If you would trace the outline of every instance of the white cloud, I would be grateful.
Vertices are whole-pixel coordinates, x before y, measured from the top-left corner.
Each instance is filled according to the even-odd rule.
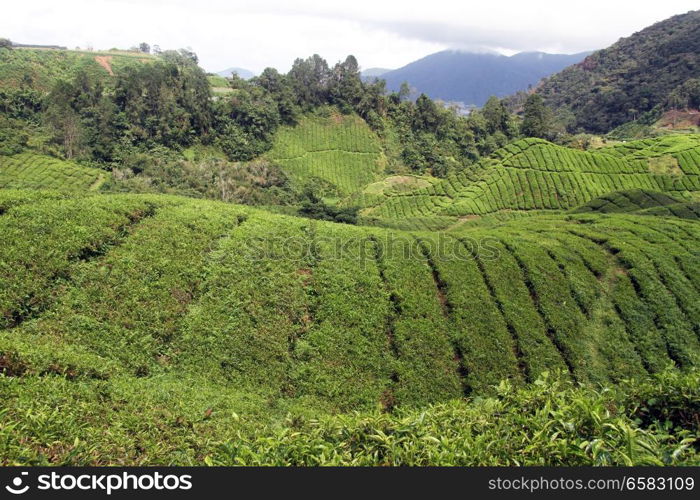
[[[202,0],[195,2],[188,0],[35,0],[31,2],[10,2],[4,6],[0,26],[0,35],[26,43],[45,43],[84,47],[89,44],[97,48],[126,47],[144,41],[166,48],[192,47],[198,54],[202,65],[212,71],[236,65],[258,71],[269,65],[286,72],[294,58],[319,53],[332,63],[352,52],[364,67],[397,67],[433,52],[447,48],[488,49],[511,53],[523,50],[540,50],[569,53],[604,47],[653,23],[695,8],[696,0],[668,0],[645,5],[637,1],[590,0],[580,3],[541,0],[528,2],[499,0],[473,2],[448,0],[411,0],[395,1],[355,0],[351,2],[259,0],[253,1]]]

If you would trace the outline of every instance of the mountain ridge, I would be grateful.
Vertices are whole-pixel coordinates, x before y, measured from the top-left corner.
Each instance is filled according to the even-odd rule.
[[[581,61],[592,52],[583,52],[575,54],[550,54],[543,52],[522,52],[509,56],[491,53],[479,53],[454,50],[445,50],[427,56],[381,76],[387,83],[387,88],[396,92],[404,81],[421,93],[425,93],[432,98],[480,106],[492,95],[503,97],[537,84],[542,78],[563,69],[571,64]]]
[[[569,132],[586,131],[596,133],[607,133],[612,129],[625,123],[636,120],[646,113],[653,112],[656,117],[664,109],[683,109],[693,105],[700,106],[700,35],[700,11],[696,10],[660,21],[629,36],[620,39],[609,47],[592,53],[579,63],[570,66],[541,82],[536,91],[554,111]],[[696,82],[688,88],[682,88],[689,83]]]

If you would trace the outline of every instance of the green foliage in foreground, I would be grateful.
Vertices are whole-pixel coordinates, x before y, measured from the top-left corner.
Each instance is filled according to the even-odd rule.
[[[204,378],[157,377],[148,379],[71,380],[53,375],[16,378],[0,376],[0,389],[6,403],[0,410],[0,463],[7,465],[160,464],[197,465],[675,465],[700,465],[698,422],[700,411],[700,373],[663,373],[647,380],[628,381],[615,388],[594,390],[544,376],[529,387],[517,389],[505,382],[499,385],[493,397],[451,401],[417,410],[398,410],[393,414],[375,412],[313,417],[298,412],[286,413],[249,394],[221,390]]]
[[[11,191],[0,197],[0,231],[8,242],[0,248],[0,353],[13,361],[11,372],[147,376],[161,372],[202,373],[236,387],[271,394],[272,400],[307,405],[306,396],[317,397],[321,407],[339,411],[431,403],[446,385],[439,381],[457,378],[466,394],[485,394],[504,377],[525,385],[544,372],[567,368],[573,380],[605,383],[657,372],[672,364],[687,370],[697,366],[700,359],[697,254],[697,224],[687,219],[619,214],[576,214],[532,217],[487,225],[461,224],[445,234],[409,233],[288,217],[234,205],[154,195],[85,195],[73,198]],[[417,312],[410,300],[420,290],[426,291],[423,307],[435,300],[440,309]],[[427,358],[438,367],[418,376]],[[445,337],[426,335],[444,328]],[[401,278],[409,266],[411,279]],[[359,388],[347,395],[351,382]]]
[[[311,420],[288,420],[287,425],[270,436],[240,437],[223,445],[218,453],[206,463],[248,465],[419,465],[485,466],[490,465],[548,465],[552,466],[593,465],[700,465],[698,422],[700,407],[700,378],[696,373],[684,376],[666,375],[642,384],[630,382],[615,390],[594,390],[549,380],[546,374],[527,389],[515,389],[508,383],[500,383],[495,397],[467,401],[455,401],[419,411],[401,412],[397,415],[377,414],[357,414]]]

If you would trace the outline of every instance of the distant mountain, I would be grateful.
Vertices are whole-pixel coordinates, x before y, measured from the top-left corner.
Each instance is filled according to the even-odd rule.
[[[580,63],[572,66],[549,78],[536,90],[570,131],[583,130],[602,134],[624,123],[637,119],[640,115],[653,110],[696,108],[700,105],[700,11],[692,11],[685,14],[675,16],[646,28],[626,38],[621,39],[610,47],[593,53]]]
[[[419,92],[424,93],[433,98],[482,106],[491,95],[501,97],[506,96],[534,85],[544,77],[550,75],[584,59],[590,52],[569,55],[563,54],[550,54],[539,52],[522,52],[509,57],[493,53],[475,53],[449,50],[432,54],[398,69],[382,74],[381,78],[385,79],[389,90],[398,90],[404,81]]]
[[[361,77],[364,79],[369,79],[379,77],[393,70],[384,68],[383,68],[369,68],[361,71]]]
[[[230,77],[233,72],[237,72],[238,76],[246,80],[254,77],[256,75],[252,71],[242,68],[232,67],[215,73],[220,76],[226,77]]]

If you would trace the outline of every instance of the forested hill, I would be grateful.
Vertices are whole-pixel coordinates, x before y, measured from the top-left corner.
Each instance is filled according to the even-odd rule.
[[[539,80],[583,59],[589,53],[569,54],[550,54],[539,52],[522,52],[509,57],[498,54],[464,52],[460,51],[446,50],[428,56],[395,70],[382,74],[381,78],[386,80],[388,89],[398,91],[403,82],[435,99],[460,102],[469,105],[481,106],[493,95],[502,97],[536,84]]]
[[[174,177],[182,177],[180,170],[162,167],[177,164],[187,148],[205,148],[207,157],[223,158],[230,162],[246,162],[259,159],[273,147],[277,131],[305,123],[306,115],[345,116],[359,116],[383,142],[389,173],[428,173],[440,177],[469,165],[507,143],[518,134],[517,124],[498,99],[491,99],[482,110],[464,119],[422,94],[414,101],[404,94],[387,92],[383,81],[362,81],[357,60],[352,56],[332,66],[318,55],[295,60],[289,72],[283,75],[271,67],[249,80],[206,75],[192,52],[167,50],[155,55],[66,51],[17,49],[7,44],[0,46],[0,155],[37,154],[123,172],[122,178],[138,177],[139,189],[159,189],[170,186]],[[374,181],[374,168],[363,177]],[[186,194],[191,195],[193,182],[187,182]],[[284,184],[283,176],[276,176],[275,185]]]
[[[609,48],[595,52],[580,63],[569,67],[544,81],[537,92],[565,123],[569,131],[583,130],[598,133],[604,133],[626,122],[637,119],[647,112],[700,107],[700,11],[692,11],[657,23],[629,37],[621,39]]]

